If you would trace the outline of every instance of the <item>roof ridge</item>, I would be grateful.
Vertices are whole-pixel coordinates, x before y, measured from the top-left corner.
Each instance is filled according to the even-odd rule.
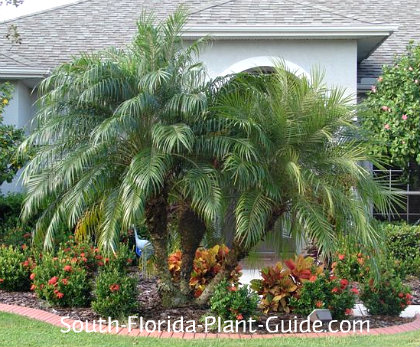
[[[324,12],[330,13],[344,18],[349,19],[363,23],[372,25],[376,25],[379,23],[375,23],[350,16],[345,15],[334,11],[327,7],[320,5],[313,4],[306,1],[301,2],[296,0],[287,0],[290,2],[301,5],[306,6],[307,6],[320,10]]]
[[[69,3],[61,5],[30,13],[23,15],[10,19],[4,21],[0,21],[0,25],[9,23],[25,18],[30,17],[41,14],[54,11],[57,10],[75,5],[85,2],[89,1],[91,0],[79,0],[72,3]]]
[[[231,2],[235,2],[237,0],[224,0],[216,4],[214,4],[206,5],[199,9],[189,13],[189,15],[191,15],[196,14],[201,12],[215,7],[222,6],[226,4]]]
[[[24,58],[19,56],[20,55],[14,54],[15,55],[14,57],[4,53],[0,52],[0,55],[2,55],[7,58],[22,65],[24,65],[28,67],[32,67],[31,63]]]

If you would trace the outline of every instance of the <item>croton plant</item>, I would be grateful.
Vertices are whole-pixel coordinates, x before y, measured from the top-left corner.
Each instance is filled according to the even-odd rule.
[[[202,248],[197,249],[193,265],[193,269],[190,280],[190,286],[193,291],[195,297],[199,297],[209,283],[217,274],[221,270],[225,257],[229,252],[229,248],[224,245],[216,245],[213,247],[208,249]],[[168,260],[169,269],[173,278],[174,282],[179,281],[180,277],[182,253],[179,250],[169,255]],[[241,268],[238,266],[232,272],[228,282],[237,283],[241,274],[240,272]]]

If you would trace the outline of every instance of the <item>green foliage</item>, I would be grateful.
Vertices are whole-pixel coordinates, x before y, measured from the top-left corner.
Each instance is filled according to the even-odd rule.
[[[207,134],[214,131],[214,123],[206,122],[206,73],[197,56],[206,39],[201,39],[189,45],[186,50],[181,37],[182,28],[186,21],[185,11],[179,10],[158,24],[151,16],[143,14],[138,23],[138,31],[132,43],[124,50],[111,49],[105,52],[83,55],[59,67],[40,85],[41,99],[36,119],[39,125],[20,147],[22,154],[34,149],[36,155],[24,170],[23,181],[29,193],[23,209],[23,217],[27,220],[47,207],[37,222],[35,236],[44,239],[46,248],[51,248],[53,240],[61,223],[78,230],[81,235],[93,231],[100,246],[108,252],[116,251],[120,232],[143,220],[146,205],[164,191],[169,192],[173,203],[190,204],[203,219],[213,220],[221,206],[222,195],[217,173],[212,164],[216,151]]]
[[[359,282],[363,280],[368,276],[370,272],[369,261],[369,257],[360,252],[355,253],[353,252],[343,251],[341,252],[337,252],[334,258],[332,265],[332,269],[334,273],[337,277],[345,278],[351,281],[355,281]]]
[[[330,276],[329,272],[326,272],[312,281],[306,281],[303,286],[295,296],[291,298],[290,305],[294,313],[305,315],[309,315],[314,309],[321,308],[325,308],[330,309],[333,319],[344,319],[346,315],[350,315],[355,304],[355,298],[356,290],[354,289],[350,290],[347,279],[338,280],[334,276]]]
[[[20,213],[24,198],[24,194],[12,194],[4,195],[0,194],[0,244],[21,246],[21,245],[29,243],[31,236],[32,229],[35,224],[30,221],[23,223],[20,219]]]
[[[11,181],[18,170],[22,167],[24,160],[16,155],[17,148],[22,142],[24,137],[24,133],[22,129],[17,129],[12,125],[7,125],[3,124],[3,113],[5,108],[9,103],[12,97],[13,91],[13,87],[10,83],[6,82],[4,83],[0,83],[0,185],[4,182],[11,182]]]
[[[30,287],[30,280],[29,278],[32,265],[33,267],[33,262],[27,251],[17,247],[9,246],[10,247],[0,246],[0,288],[9,291],[28,291]]]
[[[139,308],[137,298],[138,293],[136,285],[137,285],[137,281],[125,273],[122,273],[115,268],[113,269],[108,269],[100,272],[96,279],[96,283],[94,291],[94,295],[95,299],[92,303],[92,309],[97,313],[106,318],[110,317],[120,319],[126,318],[130,315],[137,313]]]
[[[76,259],[65,257],[62,253],[55,257],[50,254],[43,254],[39,263],[33,270],[31,277],[33,284],[31,288],[39,298],[44,299],[52,306],[67,307],[86,307],[90,301],[90,292],[91,288],[87,273],[85,269],[79,265]]]
[[[383,273],[379,281],[372,279],[366,280],[363,284],[360,297],[371,315],[383,315],[398,316],[407,306],[411,304],[411,296],[409,288],[403,285],[401,279],[393,270]]]
[[[420,154],[418,147],[420,140],[420,133],[419,129],[420,117],[420,46],[409,44],[404,55],[397,57],[393,65],[384,66],[382,74],[363,104],[364,108],[360,113],[361,125],[369,132],[372,144],[371,148],[374,154],[389,156],[392,165],[408,170],[410,162],[420,164]]]
[[[210,308],[213,313],[225,320],[246,320],[256,315],[257,307],[259,299],[258,295],[248,289],[248,286],[237,287],[239,286],[237,284],[233,285],[224,280],[216,288],[210,300]]]
[[[402,271],[406,274],[420,276],[420,226],[415,226],[404,223],[391,224],[389,223],[380,223],[378,227],[385,237],[388,257],[394,260]],[[405,277],[400,275],[401,279]]]
[[[211,108],[217,115],[221,124],[227,123],[222,134],[233,134],[243,146],[237,151],[233,150],[225,156],[223,168],[233,180],[239,196],[235,211],[236,217],[236,236],[248,250],[256,245],[276,220],[279,227],[297,237],[303,237],[314,241],[322,253],[330,255],[336,251],[339,237],[345,235],[354,243],[360,243],[376,247],[378,243],[377,235],[371,224],[371,203],[380,211],[390,210],[390,194],[381,183],[372,176],[370,170],[362,166],[362,162],[369,161],[376,163],[376,159],[368,154],[367,144],[360,135],[360,128],[353,122],[354,112],[350,105],[350,99],[344,90],[327,88],[319,71],[313,71],[310,77],[296,76],[279,63],[271,74],[245,74],[227,77],[228,81],[218,90]]]

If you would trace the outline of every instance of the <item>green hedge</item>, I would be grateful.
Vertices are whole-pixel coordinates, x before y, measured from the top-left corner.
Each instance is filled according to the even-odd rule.
[[[384,233],[386,240],[386,245],[389,258],[392,258],[398,262],[402,271],[409,275],[420,275],[420,226],[416,226],[403,223],[380,223],[378,228],[380,232]]]

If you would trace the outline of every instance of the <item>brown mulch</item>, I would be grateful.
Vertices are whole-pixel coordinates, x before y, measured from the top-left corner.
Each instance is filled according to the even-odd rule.
[[[184,321],[195,320],[198,325],[203,323],[199,320],[204,315],[209,314],[208,310],[194,307],[189,307],[169,309],[165,309],[160,306],[157,290],[157,285],[155,280],[142,278],[138,273],[133,272],[133,276],[139,276],[139,282],[138,286],[139,294],[138,298],[140,310],[139,315],[143,316],[144,320],[167,320],[169,316],[172,322],[181,317],[184,317]],[[91,308],[61,308],[51,307],[44,301],[37,299],[34,293],[30,292],[7,292],[0,289],[0,303],[23,306],[40,309],[62,316],[68,316],[72,319],[86,321],[96,320],[100,318]],[[376,328],[402,324],[410,322],[415,318],[405,318],[382,316],[354,317],[350,316],[348,320],[370,320],[370,328]],[[268,317],[273,316],[278,316],[278,319],[273,320],[272,326],[279,324],[281,320],[296,320],[298,324],[307,317],[297,317],[292,314],[279,313],[279,314],[272,313],[267,315],[262,314],[257,320],[257,325],[263,325],[263,328],[258,328],[258,333],[268,333],[265,329],[265,323]],[[166,329],[165,323],[162,328]],[[200,332],[199,327],[196,331]],[[338,322],[335,328],[338,328]]]
[[[411,293],[413,297],[412,300],[411,299],[413,305],[420,305],[420,278],[412,276],[412,277],[407,278],[405,282],[404,280],[404,284],[409,286],[411,289]]]

